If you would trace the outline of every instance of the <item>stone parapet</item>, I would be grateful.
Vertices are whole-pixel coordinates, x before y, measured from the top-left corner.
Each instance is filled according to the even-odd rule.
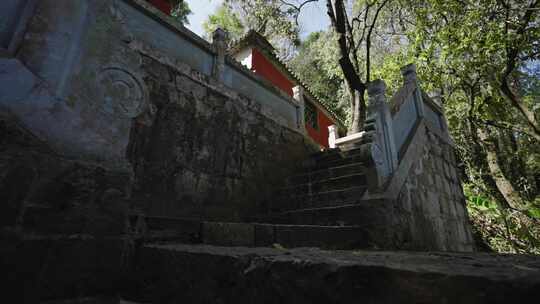
[[[528,302],[540,296],[540,266],[537,258],[529,256],[478,255],[449,253],[423,253],[375,251],[333,252],[307,248],[299,249],[281,249],[176,245],[156,245],[145,246],[140,254],[139,292],[135,298],[155,303],[170,301],[183,302],[188,294],[190,303],[222,302],[227,303],[429,303],[487,303]]]

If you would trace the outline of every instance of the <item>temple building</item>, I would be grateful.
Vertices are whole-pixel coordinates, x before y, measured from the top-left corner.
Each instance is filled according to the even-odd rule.
[[[308,85],[301,81],[297,75],[277,56],[274,48],[268,40],[260,34],[253,30],[251,30],[232,46],[229,52],[236,59],[253,72],[265,79],[288,95],[293,97],[293,88],[297,86],[301,86],[304,103],[304,112],[305,128],[308,135],[317,143],[325,148],[329,147],[328,140],[329,134],[328,127],[335,124],[341,131],[345,130],[344,124],[339,118],[328,106],[325,102],[314,96]]]
[[[165,0],[145,0],[154,6],[167,15],[170,15],[172,11],[173,7],[171,3],[173,1]]]

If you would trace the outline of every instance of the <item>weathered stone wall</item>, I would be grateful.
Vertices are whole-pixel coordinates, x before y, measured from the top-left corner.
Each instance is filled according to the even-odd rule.
[[[109,170],[91,163],[68,160],[54,153],[47,144],[41,141],[21,126],[20,122],[8,112],[0,107],[0,230],[12,231],[22,228],[26,231],[34,233],[49,233],[66,235],[73,234],[87,234],[105,236],[125,234],[129,208],[129,204],[125,199],[130,179],[129,175]]]
[[[2,29],[25,28],[4,37],[10,40],[7,55],[4,47],[0,60],[0,103],[16,115],[24,127],[43,141],[57,154],[131,176],[130,187],[124,194],[136,203],[135,207],[148,214],[237,221],[259,213],[267,213],[274,194],[314,148],[298,127],[298,106],[227,57],[223,58],[217,44],[209,44],[140,0],[59,0],[21,1],[18,9],[11,0],[0,6],[26,20],[21,24],[2,25]],[[378,191],[369,192],[366,198],[383,198],[386,203],[372,209],[373,218],[384,217],[373,233],[384,235],[380,243],[389,248],[438,249],[464,249],[470,243],[459,180],[437,169],[438,164],[449,160],[438,156],[437,149],[446,149],[442,143],[432,141],[423,128],[404,137],[397,167],[397,149],[391,149],[390,119],[384,119],[386,131],[379,134],[385,141],[373,146],[374,164],[387,163],[375,169]],[[402,100],[415,103],[414,111],[395,120],[397,131],[416,125],[415,118],[433,129],[443,141],[447,136],[440,109],[425,112],[413,69],[405,69],[406,97],[416,89],[415,97]],[[96,180],[88,170],[78,170],[73,179]],[[361,194],[355,193],[354,201],[359,202]],[[388,178],[391,186],[385,189]],[[418,140],[409,140],[413,134]]]
[[[220,75],[213,75],[213,69],[218,55],[215,46],[205,41],[174,21],[172,17],[165,16],[143,0],[47,0],[37,1],[11,0],[0,5],[1,28],[3,40],[10,40],[3,44],[3,52],[14,57],[0,59],[0,80],[4,85],[0,89],[0,103],[13,111],[30,130],[51,144],[54,149],[69,157],[99,162],[122,169],[130,170],[125,155],[132,119],[150,111],[149,104],[149,92],[143,80],[147,72],[141,69],[142,58],[136,47],[159,49],[163,59],[172,65],[187,65],[202,75],[215,77],[223,85],[248,96],[261,105],[264,115],[286,127],[298,129],[297,112],[299,107],[292,99],[233,60],[227,57]],[[18,24],[12,24],[13,15],[17,16]]]
[[[142,58],[141,68],[145,73],[144,82],[149,92],[150,107],[154,110],[147,120],[136,120],[133,125],[127,156],[134,165],[136,180],[133,199],[140,201],[150,215],[187,216],[202,217],[206,219],[224,219],[237,220],[246,215],[252,215],[257,211],[266,211],[275,189],[284,184],[285,177],[291,174],[313,149],[304,136],[279,124],[263,115],[259,104],[224,88],[210,85],[211,80],[186,66],[174,67],[161,63],[158,54],[148,51]]]
[[[453,146],[444,134],[425,124],[421,124],[417,131],[417,135],[412,152],[417,154],[406,175],[406,179],[401,188],[397,200],[396,209],[393,214],[396,225],[396,239],[398,248],[409,248],[419,250],[464,251],[474,251],[474,243],[458,171],[456,165],[455,152]]]
[[[272,191],[314,147],[298,131],[296,105],[270,86],[227,58],[222,75],[212,75],[212,69],[217,56],[214,47],[140,0],[44,0],[18,3],[26,11],[27,22],[14,51],[0,59],[0,104],[14,113],[23,125],[60,155],[76,160],[89,161],[109,169],[133,175],[132,199],[138,202],[138,207],[155,215],[188,216],[237,219],[264,207]]]
[[[532,256],[442,253],[426,253],[367,251],[321,251],[313,248],[285,249],[256,248],[171,245],[149,245],[141,250],[138,276],[138,296],[132,296],[144,303],[311,303],[367,303],[371,304],[420,303],[532,303],[540,294],[540,260]]]
[[[459,175],[456,166],[454,146],[449,134],[443,109],[428,96],[421,91],[416,79],[416,71],[414,65],[407,65],[402,70],[404,83],[391,100],[391,109],[377,105],[384,105],[384,83],[379,80],[369,84],[368,89],[370,100],[370,117],[375,122],[373,127],[367,126],[367,140],[373,134],[371,142],[361,143],[360,150],[371,151],[366,155],[374,165],[366,169],[366,174],[373,184],[363,196],[363,202],[373,199],[380,200],[364,213],[369,214],[368,220],[362,219],[362,224],[368,224],[372,240],[378,247],[417,250],[474,251],[474,244]],[[391,136],[382,136],[388,129]],[[379,176],[388,176],[373,183]],[[388,171],[392,174],[380,174]],[[388,166],[380,166],[386,162]]]

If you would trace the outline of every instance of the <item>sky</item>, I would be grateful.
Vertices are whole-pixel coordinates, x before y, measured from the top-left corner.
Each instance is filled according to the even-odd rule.
[[[305,38],[309,33],[327,28],[329,24],[328,16],[326,14],[325,1],[319,1],[317,2],[311,3],[303,7],[299,20],[302,30],[301,36]],[[188,28],[200,36],[203,34],[202,23],[207,19],[208,15],[212,14],[223,1],[221,0],[187,0],[188,5],[193,13],[188,16],[189,23]]]

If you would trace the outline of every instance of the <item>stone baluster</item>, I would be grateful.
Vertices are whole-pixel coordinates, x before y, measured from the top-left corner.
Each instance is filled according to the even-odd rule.
[[[387,104],[385,94],[386,86],[383,80],[376,80],[368,83],[368,89],[369,105],[368,112],[370,115],[370,119],[375,125],[375,142],[371,153],[378,171],[377,172],[379,187],[394,173],[398,165],[398,153],[395,144],[392,118],[388,103]]]
[[[439,106],[442,110],[443,105],[442,100],[442,90],[440,89],[435,89],[432,94],[431,98],[437,106]]]
[[[334,149],[336,148],[336,140],[339,138],[338,129],[336,125],[330,125],[329,127],[328,125],[329,136],[328,140],[329,148]]]
[[[214,49],[215,54],[212,71],[212,77],[222,83],[224,77],[225,63],[225,58],[227,50],[228,38],[228,32],[221,28],[217,28],[213,33],[212,38],[212,45]]]
[[[442,90],[438,89],[435,89],[433,96],[431,96],[431,98],[436,105],[442,110],[443,110],[442,94]],[[439,113],[440,115],[439,120],[441,129],[443,132],[448,133],[448,127],[447,122],[444,115],[444,111]]]
[[[414,94],[414,98],[417,111],[418,118],[424,117],[424,108],[421,91],[419,88],[417,80],[416,66],[412,63],[401,68],[401,72],[403,77],[404,86],[411,85],[416,87]]]
[[[297,109],[297,125],[299,130],[304,134],[306,134],[305,123],[305,109],[304,92],[304,88],[301,86],[296,86],[294,87],[293,88],[293,97],[297,104],[296,111]]]

